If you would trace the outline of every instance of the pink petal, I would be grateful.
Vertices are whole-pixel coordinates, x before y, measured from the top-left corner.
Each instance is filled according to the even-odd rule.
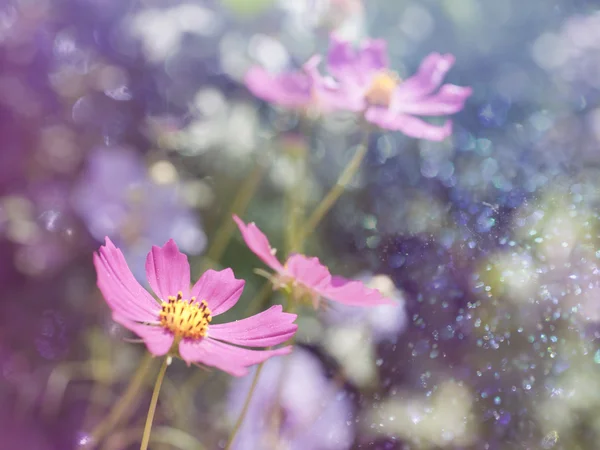
[[[387,43],[383,40],[368,40],[364,42],[361,48],[357,51],[351,42],[342,39],[332,34],[330,38],[330,45],[327,57],[327,70],[343,84],[348,83],[358,87],[366,87],[369,83],[374,73],[388,68],[387,49]]]
[[[314,289],[320,289],[329,285],[331,280],[331,276],[327,267],[321,264],[318,258],[314,257],[308,257],[298,254],[294,254],[288,258],[286,265],[287,273],[295,279],[307,287]]]
[[[360,65],[365,72],[371,73],[387,69],[389,66],[389,62],[387,54],[387,42],[383,39],[367,39],[361,46],[358,56],[359,62]]]
[[[323,295],[327,298],[347,305],[360,306],[373,306],[389,304],[395,304],[394,301],[383,296],[378,290],[369,288],[361,281],[349,280],[339,276],[332,277],[330,286],[324,291]]]
[[[304,70],[312,80],[312,84],[314,103],[321,112],[332,112],[341,110],[358,112],[364,110],[366,103],[364,95],[364,89],[352,82],[347,81],[339,83],[330,77],[323,77],[319,71],[318,66],[321,59],[320,56],[313,56],[303,67]]]
[[[432,141],[441,141],[452,134],[452,122],[448,120],[441,126],[432,125],[413,116],[395,113],[388,109],[372,107],[368,109],[365,114],[365,119],[370,122],[384,129],[400,131],[409,136],[419,139],[426,139]]]
[[[274,255],[274,251],[270,246],[268,239],[254,223],[245,224],[237,215],[233,215],[234,220],[238,226],[244,240],[252,252],[254,252],[264,263],[277,272],[283,272],[283,267]]]
[[[463,109],[466,100],[472,93],[471,87],[463,87],[450,84],[444,84],[436,94],[421,99],[407,100],[393,100],[390,109],[403,113],[417,115],[438,116],[452,114],[456,113]],[[402,91],[405,87],[401,84],[398,88],[399,98],[403,97]]]
[[[146,259],[146,275],[152,289],[161,300],[166,301],[169,296],[176,296],[180,290],[183,294],[183,298],[189,298],[190,286],[190,267],[186,255],[180,252],[174,240],[170,239],[163,247],[153,246]]]
[[[308,106],[312,100],[310,79],[307,75],[299,71],[279,74],[271,74],[261,67],[255,66],[248,71],[245,77],[245,83],[249,90],[257,97],[272,103],[291,108],[302,108]]]
[[[221,271],[207,270],[196,283],[192,289],[191,294],[199,302],[205,299],[213,316],[216,316],[228,310],[236,304],[240,297],[244,287],[245,281],[236,279],[232,270],[229,268]]]
[[[355,69],[357,58],[356,52],[351,42],[344,40],[333,34],[330,37],[330,43],[327,56],[327,70],[340,81],[345,81],[349,78],[354,82],[358,82],[361,77],[359,73],[357,73]]]
[[[236,347],[213,340],[209,338],[205,338],[201,340],[182,340],[179,346],[180,357],[189,364],[193,362],[200,363],[217,368],[236,376],[242,376],[248,373],[247,367],[264,361],[273,356],[282,355],[290,353],[293,347],[289,346],[274,350],[252,350]]]
[[[154,356],[161,356],[167,354],[171,348],[174,340],[174,335],[163,328],[161,326],[144,324],[131,321],[114,313],[113,316],[113,320],[135,333],[142,338],[148,349]]]
[[[422,62],[416,74],[402,82],[403,87],[402,92],[404,100],[413,99],[421,97],[430,94],[441,85],[446,74],[455,62],[454,56],[450,54],[442,55],[435,53],[431,53]]]
[[[121,251],[114,246],[114,244],[107,237],[105,245],[100,247],[99,251],[93,255],[93,259],[97,274],[97,284],[110,308],[116,313],[130,320],[137,321],[155,321],[161,307],[148,292],[137,282],[130,270]]]
[[[267,310],[253,316],[233,322],[223,324],[213,325],[209,326],[209,335],[211,338],[225,341],[235,344],[253,347],[278,345],[286,341],[294,335],[297,329],[297,325],[293,324],[297,316],[293,314],[282,312],[282,305],[275,305]]]

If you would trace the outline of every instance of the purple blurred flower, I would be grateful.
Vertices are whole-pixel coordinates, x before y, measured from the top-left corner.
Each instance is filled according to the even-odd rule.
[[[283,450],[342,450],[350,448],[355,433],[348,422],[353,420],[351,402],[344,392],[325,377],[319,360],[306,351],[296,347],[287,362],[284,358],[270,359],[265,364],[246,416],[233,447],[236,450],[250,450],[272,448]],[[234,381],[229,396],[230,413],[233,420],[238,417],[250,386],[253,376],[249,376]],[[282,370],[289,374],[282,381],[279,405],[274,405],[277,393]]]
[[[140,156],[132,150],[127,148],[98,147],[89,154],[87,169],[74,190],[73,201],[74,209],[81,215],[93,237],[100,241],[106,236],[110,237],[124,252],[131,265],[132,270],[138,279],[145,279],[144,263],[146,250],[152,243],[166,241],[170,238],[175,239],[186,254],[199,254],[205,249],[206,237],[202,229],[197,215],[183,204],[178,183],[157,184],[149,176]]]
[[[263,99],[286,107],[305,108],[312,106],[322,111],[332,111],[341,110],[363,113],[366,120],[384,129],[400,131],[409,136],[440,142],[452,133],[452,123],[449,119],[441,126],[430,124],[414,116],[443,116],[456,113],[463,109],[466,99],[472,94],[472,88],[440,83],[454,63],[454,55],[431,53],[422,62],[416,74],[402,82],[396,73],[389,70],[386,41],[380,39],[366,40],[358,50],[349,42],[332,35],[327,60],[327,68],[330,75],[324,76],[317,70],[322,57],[315,55],[305,64],[303,72],[289,72],[276,75],[270,74],[262,68],[254,67],[248,73],[245,80],[248,87],[255,95]]]

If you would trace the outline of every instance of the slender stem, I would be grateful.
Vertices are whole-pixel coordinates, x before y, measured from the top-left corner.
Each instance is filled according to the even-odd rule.
[[[262,370],[264,363],[258,365],[251,384],[250,389],[245,400],[242,410],[228,440],[225,450],[230,450],[236,436],[246,416],[250,403],[259,380],[260,374]],[[258,310],[262,309],[268,301],[273,290],[270,282],[268,281],[263,284],[261,289],[249,304],[244,314],[244,317],[254,314]]]
[[[254,375],[249,391],[247,395],[241,412],[235,424],[224,450],[230,450],[231,447],[248,411],[250,403],[257,386],[261,372],[265,363],[258,364],[258,366]]]
[[[137,396],[143,384],[147,374],[153,363],[152,354],[146,353],[137,370],[133,376],[126,390],[109,414],[92,432],[91,435],[94,441],[98,441],[118,423],[126,420],[126,417],[130,406]]]
[[[149,443],[152,426],[153,421],[157,405],[160,390],[167,368],[169,364],[169,357],[166,357],[161,367],[159,373],[157,377],[152,395],[147,417],[145,425],[141,443],[140,450],[147,450],[148,445]]]
[[[346,187],[358,170],[368,150],[369,132],[365,132],[363,140],[353,157],[340,175],[336,183],[314,210],[308,219],[302,230],[297,238],[300,242],[314,231],[316,227],[342,194]]]
[[[289,186],[286,193],[287,213],[288,218],[286,238],[286,254],[302,250],[301,246],[302,242],[297,238],[301,224],[304,220],[306,197],[306,189],[301,185],[305,182],[308,151],[303,142],[298,145],[293,146],[288,155],[293,159],[295,171],[294,177],[295,183],[291,186]]]
[[[242,215],[253,197],[262,179],[266,169],[267,165],[258,162],[251,173],[249,174],[241,185],[223,221],[223,223],[218,229],[206,254],[206,261],[205,266],[209,266],[220,259],[226,248],[236,228],[235,224],[231,217],[234,214]]]

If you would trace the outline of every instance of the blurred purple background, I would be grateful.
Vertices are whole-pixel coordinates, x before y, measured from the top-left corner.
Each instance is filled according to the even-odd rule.
[[[380,36],[388,41],[392,65],[404,77],[431,51],[454,53],[457,61],[447,81],[475,89],[464,111],[454,117],[455,135],[443,143],[419,141],[394,133],[375,133],[361,174],[323,223],[307,248],[338,272],[367,279],[400,300],[401,310],[395,317],[333,308],[333,314],[301,317],[297,374],[290,376],[289,403],[306,391],[331,390],[333,397],[300,398],[323,405],[264,407],[286,417],[280,429],[289,449],[595,449],[600,435],[600,345],[600,218],[600,8],[596,2],[578,0],[416,1],[300,0],[222,1],[4,0],[0,5],[0,376],[0,450],[93,448],[88,436],[118,399],[143,355],[143,347],[122,341],[130,335],[114,324],[95,284],[92,255],[107,234],[122,248],[133,272],[144,283],[143,261],[149,248],[172,237],[190,257],[194,276],[199,276],[212,240],[226,221],[238,188],[258,161],[265,166],[262,180],[245,214],[277,241],[283,240],[283,197],[295,181],[295,163],[285,149],[299,142],[289,138],[303,132],[311,169],[302,182],[311,208],[335,181],[358,141],[355,121],[335,115],[306,126],[297,115],[255,100],[242,84],[245,71],[256,62],[272,70],[297,67],[326,46],[331,29],[351,39]],[[162,393],[152,448],[223,448],[246,378],[231,386],[223,374],[198,375],[183,364],[174,364]],[[242,303],[232,314],[242,314],[262,283],[251,270],[259,264],[236,235],[216,265],[229,266],[248,283]],[[137,449],[154,374],[124,423],[119,423],[99,449]],[[251,444],[261,430],[246,430],[243,449],[278,448]],[[300,422],[305,442],[285,434]],[[301,413],[315,409],[315,423]],[[262,424],[257,412],[247,426]]]

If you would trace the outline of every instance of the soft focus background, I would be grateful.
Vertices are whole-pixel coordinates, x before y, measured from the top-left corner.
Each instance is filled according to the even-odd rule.
[[[380,37],[388,40],[392,65],[404,77],[431,51],[455,53],[457,61],[447,81],[475,88],[465,110],[455,117],[455,136],[442,143],[418,141],[390,132],[375,134],[363,170],[308,243],[309,253],[318,256],[338,274],[360,277],[398,299],[400,308],[367,312],[338,308],[300,318],[299,349],[294,353],[277,407],[271,389],[282,371],[280,359],[268,362],[236,449],[342,450],[347,449],[597,449],[600,435],[600,5],[592,0],[222,0],[4,0],[0,5],[0,450],[59,450],[94,447],[92,432],[120,397],[137,367],[145,363],[143,346],[122,341],[131,336],[111,321],[110,313],[95,286],[92,253],[108,234],[123,250],[135,274],[144,282],[143,262],[149,247],[173,237],[191,259],[194,277],[206,267],[230,266],[248,284],[233,317],[281,299],[262,296],[264,280],[252,272],[262,264],[245,248],[236,231],[228,246],[214,238],[230,221],[232,206],[248,221],[255,220],[278,246],[285,240],[286,194],[300,186],[307,209],[313,206],[334,181],[358,143],[354,122],[338,116],[303,124],[296,115],[253,99],[242,83],[244,72],[256,62],[272,70],[297,67],[314,53],[325,50],[331,29],[349,38]],[[250,382],[174,363],[162,390],[150,449],[222,449]],[[137,449],[158,365],[155,360],[143,390],[99,449]],[[309,151],[309,173],[300,173],[294,154]],[[257,192],[251,200],[236,195],[241,186]]]

